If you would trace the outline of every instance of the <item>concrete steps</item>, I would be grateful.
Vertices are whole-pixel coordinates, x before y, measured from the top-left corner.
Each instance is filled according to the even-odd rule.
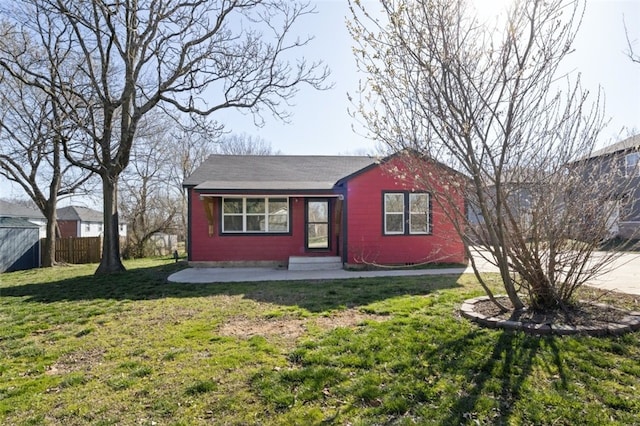
[[[325,270],[339,270],[343,269],[343,266],[341,258],[337,256],[333,257],[314,257],[293,256],[289,257],[288,270],[293,271],[302,271]]]

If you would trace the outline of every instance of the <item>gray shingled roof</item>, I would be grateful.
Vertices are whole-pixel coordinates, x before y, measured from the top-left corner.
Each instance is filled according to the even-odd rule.
[[[605,155],[628,150],[640,148],[640,134],[633,136],[626,139],[601,149],[593,152],[588,158],[593,158]]]
[[[96,222],[103,223],[103,217],[102,212],[91,209],[85,207],[77,206],[70,206],[58,209],[57,210],[57,220],[66,220],[88,222]]]
[[[376,159],[370,157],[356,156],[279,156],[235,155],[212,155],[183,182],[184,187],[193,187],[197,190],[282,190],[288,191],[303,190],[330,190],[340,180],[376,163]]]
[[[43,214],[39,210],[16,204],[0,200],[0,216],[5,217],[15,217],[20,218],[39,219],[44,220],[45,218]]]
[[[39,226],[25,219],[16,217],[0,217],[0,228],[39,228]]]

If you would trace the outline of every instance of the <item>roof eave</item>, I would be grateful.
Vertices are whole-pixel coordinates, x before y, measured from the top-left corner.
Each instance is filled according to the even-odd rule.
[[[242,196],[253,195],[274,195],[293,196],[297,195],[301,196],[320,195],[324,195],[328,196],[342,193],[341,189],[337,187],[329,189],[324,188],[306,189],[264,189],[258,188],[236,189],[214,189],[210,188],[204,189],[200,189],[194,188],[195,192],[202,196],[244,195]]]

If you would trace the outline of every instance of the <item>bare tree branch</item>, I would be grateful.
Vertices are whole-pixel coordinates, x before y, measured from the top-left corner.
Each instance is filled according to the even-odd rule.
[[[46,218],[47,222],[45,242],[43,248],[42,264],[46,267],[55,264],[56,208],[58,200],[62,197],[88,190],[86,185],[91,177],[91,173],[74,168],[65,160],[62,153],[64,141],[72,138],[74,132],[67,117],[48,93],[27,85],[10,73],[6,73],[0,81],[0,175],[20,186]],[[20,40],[13,31],[8,31],[3,35],[4,46],[21,52],[35,47],[27,45],[27,40]]]
[[[125,0],[115,3],[102,0],[23,0],[3,5],[5,16],[19,29],[22,37],[38,43],[39,47],[20,54],[0,44],[0,68],[21,81],[50,95],[74,122],[77,134],[64,144],[64,154],[71,164],[96,172],[102,179],[105,229],[103,243],[103,257],[97,273],[117,272],[124,269],[119,257],[117,191],[119,176],[128,165],[139,125],[144,116],[162,105],[184,113],[207,116],[225,108],[241,108],[251,112],[259,124],[265,111],[283,120],[287,120],[287,109],[301,84],[322,90],[329,71],[320,63],[292,59],[292,55],[310,42],[311,38],[292,39],[292,27],[301,19],[315,11],[308,4],[285,0]],[[55,78],[46,78],[52,71]]]
[[[625,36],[627,43],[627,49],[625,53],[629,58],[632,62],[640,64],[640,54],[635,50],[634,46],[637,40],[631,40],[629,35],[629,31],[627,27],[626,22],[623,15],[623,24],[625,31]]]
[[[242,133],[243,134],[236,134],[224,135],[219,140],[216,149],[216,153],[227,155],[278,155],[282,152],[273,149],[270,143],[261,138]]]
[[[382,14],[370,14],[362,1],[350,0],[352,19],[348,26],[356,44],[354,52],[359,66],[367,75],[355,113],[368,127],[371,136],[396,152],[407,152],[406,163],[430,190],[462,236],[480,247],[488,260],[499,268],[504,287],[513,307],[558,308],[571,303],[575,289],[603,271],[616,253],[593,257],[603,241],[610,237],[610,220],[630,182],[620,175],[620,157],[602,162],[589,160],[604,120],[599,94],[593,104],[578,79],[558,78],[558,66],[570,51],[582,18],[584,3],[564,0],[516,2],[498,19],[481,23],[468,1],[432,0],[421,1],[381,0]],[[455,187],[447,174],[439,178],[432,168],[422,166],[424,157],[438,160],[468,177],[465,187]],[[472,215],[454,207],[462,191],[467,199]],[[476,269],[477,278],[492,298],[488,284]]]

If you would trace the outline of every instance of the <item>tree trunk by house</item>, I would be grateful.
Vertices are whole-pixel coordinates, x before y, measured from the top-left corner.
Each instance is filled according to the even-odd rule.
[[[125,268],[120,259],[119,232],[118,210],[117,203],[117,184],[118,176],[102,176],[103,190],[103,209],[104,231],[101,261],[95,273],[98,274],[113,273],[125,271]]]
[[[56,203],[56,199],[50,199],[46,204],[45,216],[46,220],[46,234],[44,244],[41,246],[42,250],[42,267],[49,267],[54,266],[56,262],[55,255],[55,248],[57,235],[56,234],[57,224]]]

